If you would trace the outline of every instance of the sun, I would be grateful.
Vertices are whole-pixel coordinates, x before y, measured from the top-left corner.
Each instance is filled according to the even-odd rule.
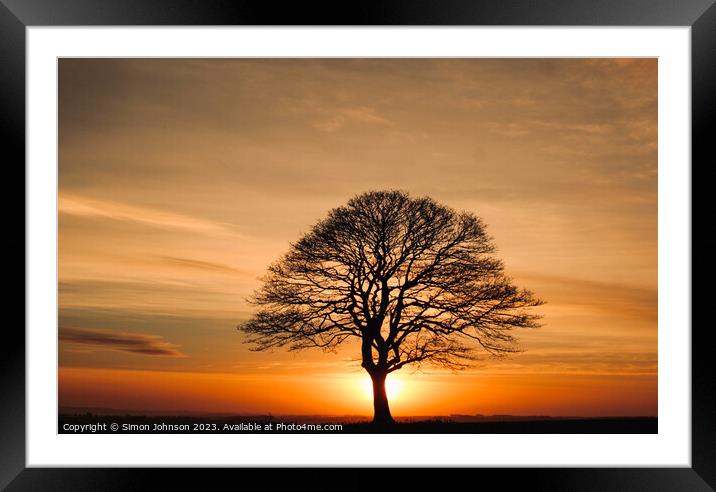
[[[391,379],[389,376],[386,380],[386,394],[389,401],[395,401],[403,388],[402,382],[396,379]],[[361,385],[365,396],[372,401],[373,399],[373,391],[372,382],[369,377],[361,378]]]

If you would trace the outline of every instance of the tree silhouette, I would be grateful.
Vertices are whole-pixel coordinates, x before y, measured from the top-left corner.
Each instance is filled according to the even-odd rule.
[[[239,326],[257,351],[285,345],[292,351],[315,347],[331,350],[350,338],[360,339],[360,363],[372,378],[375,423],[393,422],[384,385],[387,375],[408,365],[430,364],[455,369],[467,367],[479,349],[496,356],[508,354],[519,350],[511,330],[520,327],[536,327],[539,316],[528,313],[526,308],[542,304],[530,291],[516,288],[505,275],[502,262],[494,257],[495,249],[481,219],[467,212],[458,212],[429,198],[414,198],[400,191],[376,191],[356,196],[343,206],[334,209],[310,231],[290,246],[288,253],[269,268],[261,287],[249,301],[261,308],[253,318]]]

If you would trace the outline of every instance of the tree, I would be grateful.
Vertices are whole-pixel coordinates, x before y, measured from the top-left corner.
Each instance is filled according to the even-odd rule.
[[[374,399],[374,423],[393,422],[384,385],[387,375],[408,365],[430,364],[455,369],[467,367],[480,349],[495,356],[505,355],[519,350],[511,329],[538,326],[538,316],[528,313],[527,308],[542,304],[530,291],[516,288],[505,274],[502,262],[494,256],[495,249],[481,219],[470,213],[458,212],[427,197],[417,199],[398,191],[375,191],[356,196],[344,206],[333,209],[306,234],[290,246],[288,253],[270,267],[261,287],[250,300],[259,310],[251,319],[239,326],[257,351],[283,346],[298,350],[315,347],[331,350],[347,340],[360,340],[360,362],[372,379]]]

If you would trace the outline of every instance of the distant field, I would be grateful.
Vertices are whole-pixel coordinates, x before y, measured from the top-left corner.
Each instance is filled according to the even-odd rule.
[[[139,434],[158,433],[335,433],[355,434],[376,433],[456,434],[654,434],[658,432],[658,419],[654,417],[611,417],[605,418],[551,417],[477,416],[434,417],[402,419],[392,426],[376,427],[362,417],[347,416],[225,416],[97,415],[87,413],[83,414],[59,414],[58,433],[135,433]]]

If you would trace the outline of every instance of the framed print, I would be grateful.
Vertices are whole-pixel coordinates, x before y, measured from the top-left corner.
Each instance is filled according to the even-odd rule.
[[[713,117],[716,8],[709,2],[533,5],[475,3],[357,10],[351,20],[308,10],[274,12],[249,4],[109,4],[101,10],[78,2],[3,2],[3,111],[12,159],[25,162],[25,324],[5,342],[2,484],[10,490],[51,487],[124,489],[149,478],[182,485],[279,467],[309,482],[315,468],[349,468],[350,480],[361,485],[372,467],[461,467],[466,480],[509,473],[519,482],[551,490],[711,490],[716,480],[713,469],[713,395],[707,326],[693,320],[692,258],[693,218],[708,212],[708,203],[694,202],[692,172],[703,173],[713,156],[705,123]]]

